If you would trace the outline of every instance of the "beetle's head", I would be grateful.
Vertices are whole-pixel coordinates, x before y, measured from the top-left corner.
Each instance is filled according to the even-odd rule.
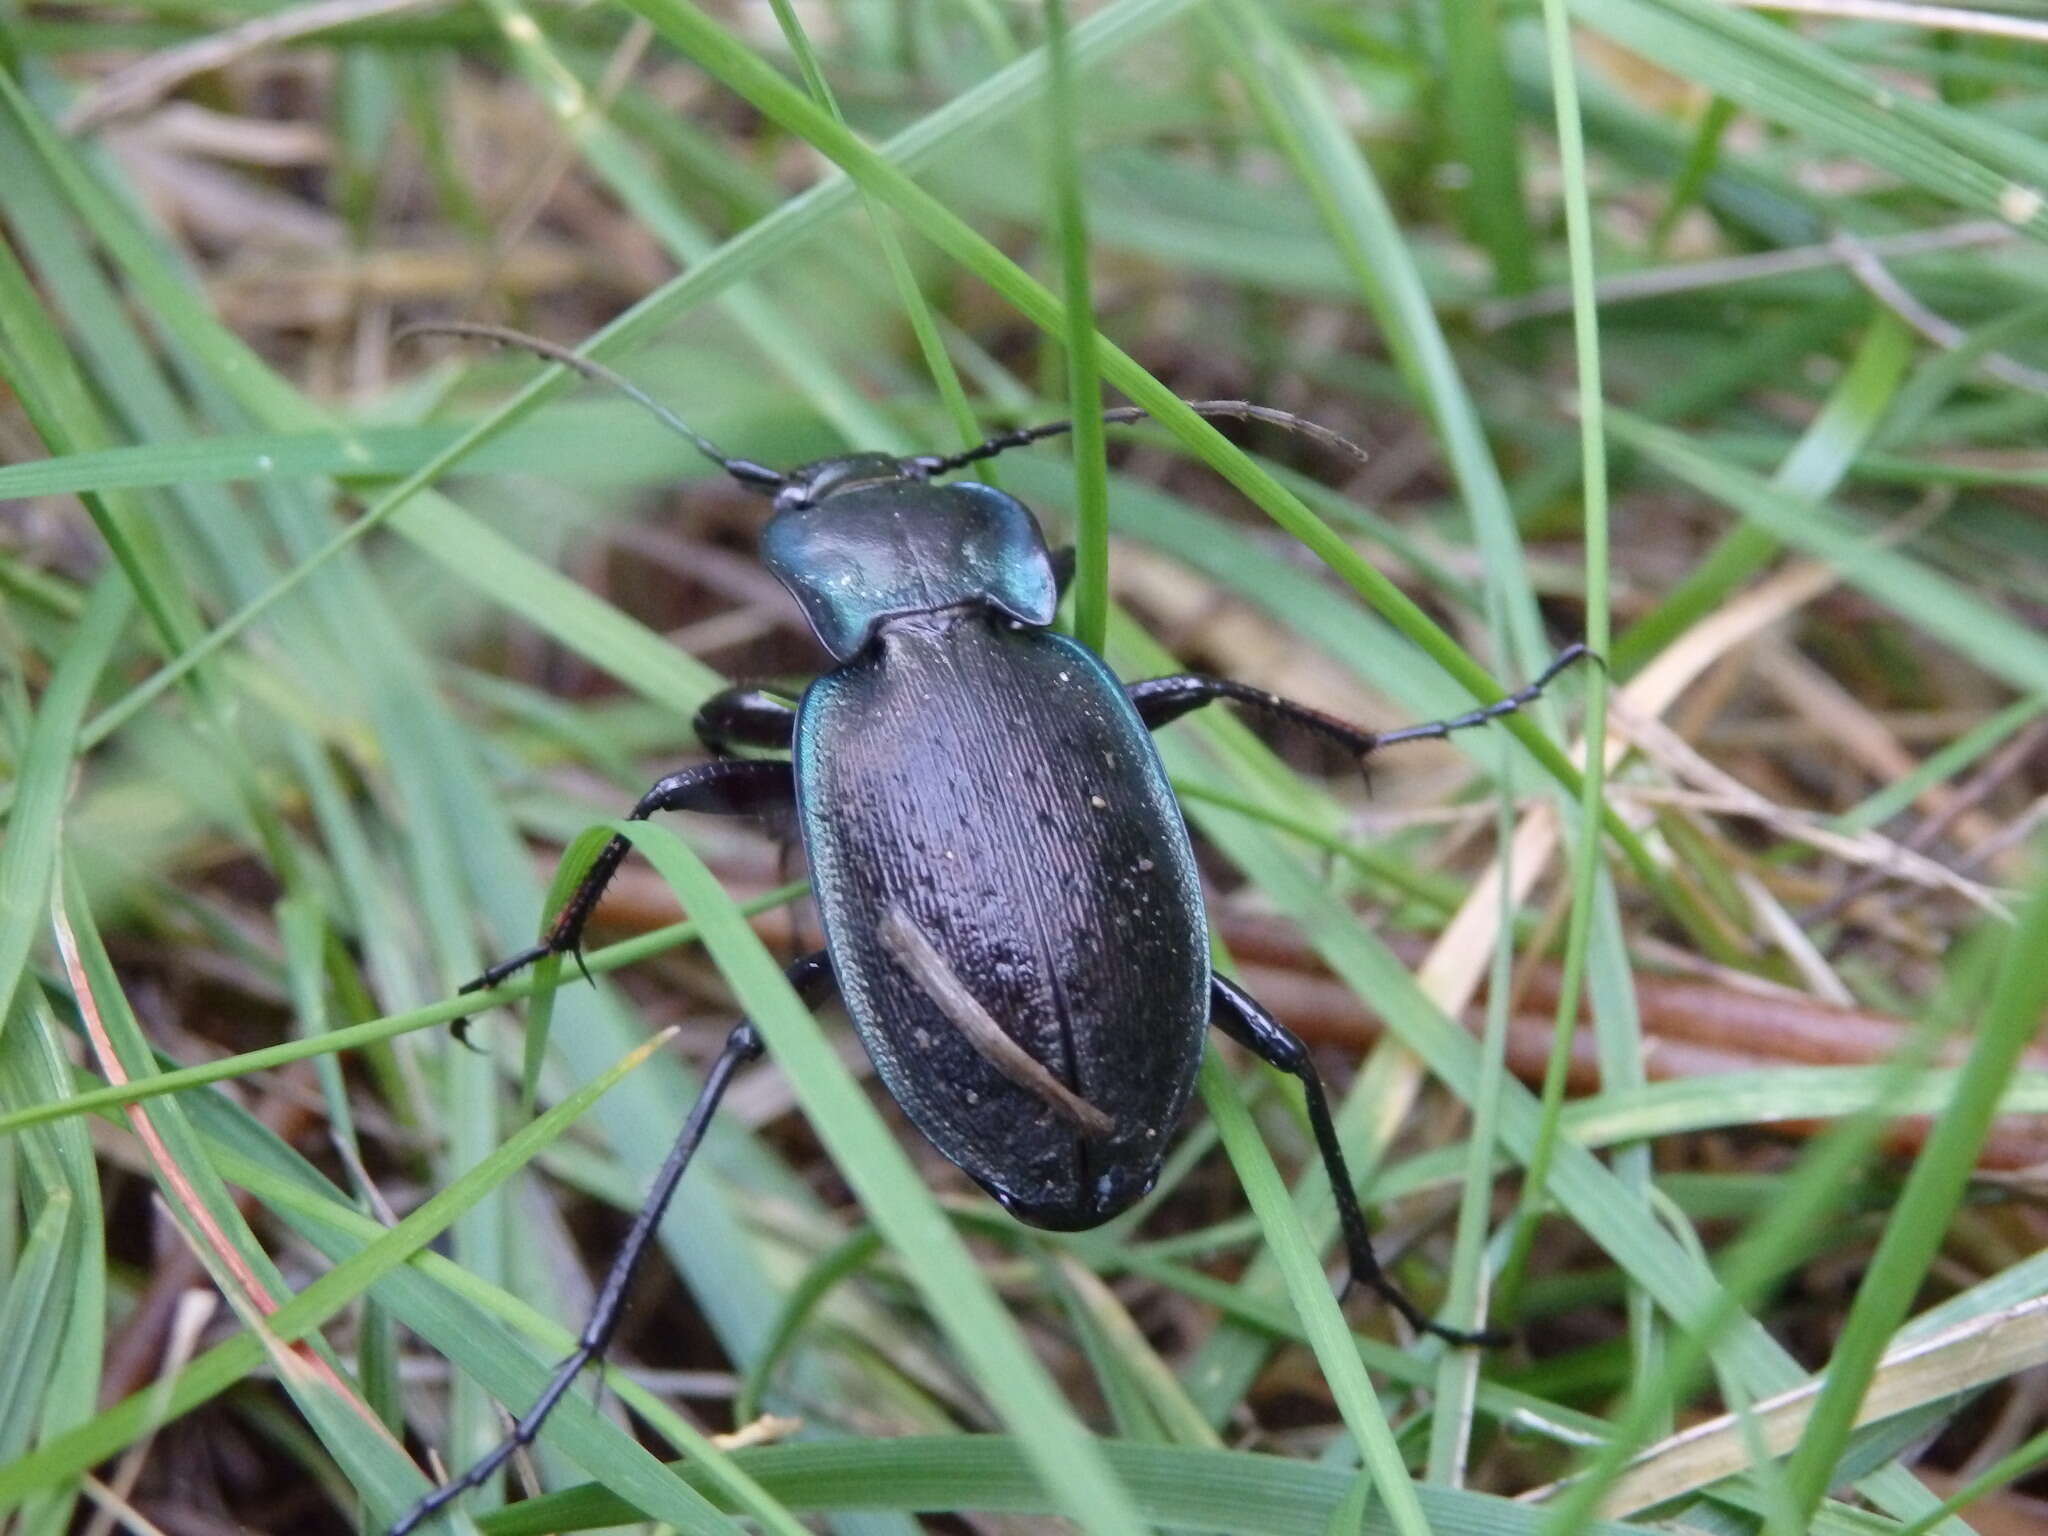
[[[821,461],[791,472],[775,496],[776,511],[760,538],[762,561],[795,596],[815,633],[837,662],[857,656],[889,620],[964,607],[982,607],[1032,627],[1051,624],[1058,599],[1054,572],[1041,531],[1029,510],[1012,496],[973,482],[932,485],[926,461],[861,453]]]

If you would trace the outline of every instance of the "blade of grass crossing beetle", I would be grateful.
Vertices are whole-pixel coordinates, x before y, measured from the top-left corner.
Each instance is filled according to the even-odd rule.
[[[1045,0],[1044,11],[1050,76],[1047,106],[1050,133],[1053,218],[1059,252],[1075,483],[1073,615],[1075,638],[1097,652],[1104,644],[1108,599],[1108,526],[1106,450],[1085,206],[1085,184],[1077,140],[1082,101],[1077,94],[1066,0]]]
[[[933,1198],[734,904],[693,853],[669,830],[644,823],[615,823],[614,830],[630,838],[704,926],[705,944],[787,1075],[809,1120],[876,1225],[886,1236],[936,1319],[972,1370],[975,1381],[1022,1440],[1047,1491],[1084,1530],[1135,1535],[1142,1523],[1096,1446],[1030,1350]]]

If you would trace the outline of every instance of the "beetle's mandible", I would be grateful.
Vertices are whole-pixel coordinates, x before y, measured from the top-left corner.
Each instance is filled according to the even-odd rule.
[[[813,1004],[836,989],[885,1086],[922,1133],[1023,1223],[1056,1230],[1094,1228],[1149,1191],[1192,1092],[1210,1024],[1301,1083],[1317,1147],[1332,1182],[1352,1273],[1418,1328],[1462,1345],[1497,1341],[1431,1321],[1379,1271],[1315,1068],[1302,1042],[1211,965],[1202,893],[1187,829],[1148,732],[1216,699],[1295,723],[1361,757],[1391,742],[1438,736],[1518,710],[1585,650],[1573,645],[1521,692],[1452,719],[1378,735],[1244,684],[1188,674],[1123,685],[1095,653],[1051,628],[1060,593],[1057,567],[1031,512],[1011,495],[975,482],[934,483],[934,476],[1062,429],[1064,422],[1007,434],[954,457],[848,454],[784,473],[728,457],[627,385],[737,479],[774,497],[760,556],[791,593],[834,664],[793,704],[765,691],[732,687],[705,703],[694,724],[714,760],[662,778],[630,812],[638,820],[660,811],[742,814],[795,810],[827,944],[788,967],[789,981]],[[390,1533],[405,1536],[529,1441],[582,1368],[601,1355],[618,1322],[627,1282],[734,1072],[763,1051],[753,1025],[735,1026],[614,1265],[577,1347],[509,1437],[471,1470],[425,1497]],[[492,986],[548,953],[575,953],[586,923],[630,845],[614,837],[538,944],[489,969],[465,990]],[[623,386],[586,359],[481,326],[424,328],[510,340]],[[1204,413],[1307,423],[1239,402],[1199,402]],[[786,760],[732,755],[739,749],[787,751]]]

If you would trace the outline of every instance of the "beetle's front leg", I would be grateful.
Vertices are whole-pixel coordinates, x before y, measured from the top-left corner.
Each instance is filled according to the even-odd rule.
[[[737,748],[787,752],[792,750],[797,710],[793,700],[776,690],[755,685],[734,685],[711,695],[694,716],[693,728],[706,749],[720,758],[733,757]]]
[[[1417,739],[1444,737],[1456,730],[1477,726],[1516,712],[1533,702],[1559,674],[1581,659],[1597,659],[1584,644],[1572,644],[1559,653],[1531,683],[1498,701],[1458,716],[1378,733],[1364,730],[1337,717],[1255,687],[1235,681],[1192,674],[1164,677],[1128,685],[1128,694],[1148,729],[1156,729],[1207,703],[1225,700],[1291,723],[1331,741],[1361,760],[1379,747]]]
[[[1372,1247],[1366,1223],[1351,1182],[1320,1078],[1303,1042],[1235,984],[1219,975],[1212,976],[1211,1023],[1270,1065],[1297,1078],[1303,1088],[1311,1129],[1332,1187],[1350,1265],[1350,1285],[1364,1283],[1416,1328],[1458,1345],[1498,1345],[1510,1342],[1511,1335],[1492,1330],[1470,1331],[1454,1329],[1434,1321],[1401,1292],[1381,1268]]]
[[[752,760],[721,760],[677,772],[657,782],[630,811],[629,820],[646,820],[658,811],[689,811],[713,814],[754,815],[786,809],[794,799],[793,771],[787,762]],[[490,988],[549,954],[579,954],[583,929],[631,845],[625,837],[616,835],[606,845],[539,943],[494,965],[460,989],[463,993]]]

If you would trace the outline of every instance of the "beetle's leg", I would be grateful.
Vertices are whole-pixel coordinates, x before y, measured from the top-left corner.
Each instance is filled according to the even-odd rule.
[[[787,808],[794,795],[793,771],[787,762],[733,759],[717,761],[680,771],[657,782],[631,810],[628,820],[646,820],[658,811],[688,811],[716,814],[757,814]],[[550,953],[579,953],[583,928],[631,845],[624,836],[613,836],[550,926],[542,941],[495,964],[460,989],[463,993],[490,988]]]
[[[1311,1129],[1331,1183],[1351,1269],[1348,1287],[1362,1283],[1374,1291],[1418,1330],[1460,1345],[1497,1345],[1509,1342],[1511,1335],[1491,1330],[1467,1332],[1436,1323],[1406,1297],[1380,1267],[1345,1163],[1318,1073],[1302,1041],[1239,987],[1218,974],[1212,977],[1211,1023],[1272,1066],[1297,1078],[1304,1091]]]
[[[1562,649],[1531,683],[1501,699],[1478,709],[1443,720],[1410,726],[1378,734],[1374,746],[1384,746],[1418,739],[1441,738],[1456,730],[1477,726],[1519,711],[1539,697],[1553,680],[1578,661],[1587,660],[1604,666],[1603,660],[1583,643],[1576,642]]]
[[[505,1439],[459,1477],[430,1491],[390,1528],[387,1536],[408,1536],[464,1492],[482,1486],[512,1455],[535,1440],[543,1423],[585,1367],[601,1357],[620,1323],[635,1270],[651,1244],[680,1180],[737,1069],[762,1055],[763,1045],[753,1023],[743,1020],[731,1031],[649,1193],[612,1262],[573,1352],[561,1361],[530,1408]],[[784,974],[807,1003],[814,1006],[830,989],[834,978],[828,954],[821,950],[792,962]]]
[[[693,728],[706,749],[721,758],[735,756],[734,749],[742,747],[786,752],[792,749],[796,717],[795,703],[778,691],[753,685],[737,685],[717,692],[702,705],[693,720]]]
[[[1454,717],[1378,733],[1365,730],[1326,713],[1240,682],[1198,675],[1177,675],[1130,684],[1127,691],[1147,727],[1154,730],[1201,706],[1219,700],[1227,700],[1292,723],[1332,741],[1360,759],[1380,747],[1423,738],[1441,738],[1456,730],[1477,726],[1518,711],[1536,699],[1561,672],[1582,659],[1598,659],[1582,644],[1576,643],[1563,649],[1530,684],[1498,701]]]

